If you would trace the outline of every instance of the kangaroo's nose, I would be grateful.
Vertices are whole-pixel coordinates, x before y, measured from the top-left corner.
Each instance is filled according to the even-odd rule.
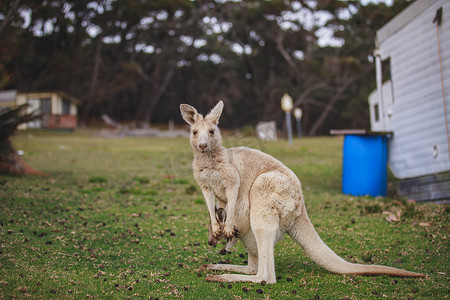
[[[207,146],[207,144],[205,143],[201,143],[203,144],[199,144],[199,149],[202,151],[206,150]]]

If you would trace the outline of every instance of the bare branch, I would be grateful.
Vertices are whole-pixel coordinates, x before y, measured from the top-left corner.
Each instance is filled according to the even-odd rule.
[[[14,11],[16,11],[17,7],[19,4],[20,0],[15,0],[13,4],[9,8],[4,20],[1,22],[0,27],[0,36],[5,28],[10,18]]]

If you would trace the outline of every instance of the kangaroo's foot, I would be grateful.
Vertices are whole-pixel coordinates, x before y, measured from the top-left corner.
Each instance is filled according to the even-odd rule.
[[[276,283],[276,279],[274,278],[265,278],[261,276],[255,275],[251,275],[231,274],[215,275],[211,275],[207,274],[205,281],[226,282],[250,282],[259,283],[264,281],[264,282],[268,284],[272,284]]]
[[[251,274],[255,275],[257,271],[257,269],[256,265],[248,265],[246,266],[238,265],[218,264],[208,264],[200,266],[200,269],[205,270],[214,270],[221,271],[236,272],[246,274]],[[214,276],[209,274],[207,276],[208,279],[208,276]],[[213,281],[215,280],[211,280],[209,281]]]

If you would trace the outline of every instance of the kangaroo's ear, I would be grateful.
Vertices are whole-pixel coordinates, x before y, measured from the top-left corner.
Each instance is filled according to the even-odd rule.
[[[185,104],[181,104],[180,106],[180,110],[183,118],[188,124],[192,125],[194,124],[202,118],[202,117],[197,111],[195,108],[189,105]]]
[[[210,121],[216,125],[217,125],[220,117],[222,113],[223,107],[224,106],[223,101],[219,101],[216,105],[208,114],[205,118],[206,119],[209,121]]]

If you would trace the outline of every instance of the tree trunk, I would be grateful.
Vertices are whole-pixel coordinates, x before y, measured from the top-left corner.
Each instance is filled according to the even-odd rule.
[[[325,121],[329,114],[332,110],[339,99],[341,98],[342,94],[350,84],[354,81],[354,77],[350,78],[348,78],[342,85],[338,87],[337,91],[332,97],[330,101],[329,101],[319,117],[316,121],[311,129],[307,135],[314,136],[323,124],[324,120]]]
[[[151,123],[154,110],[160,101],[170,82],[174,75],[175,68],[176,67],[172,66],[165,75],[162,83],[158,88],[154,96],[152,97],[148,107],[146,107],[144,116],[142,120],[145,123]]]
[[[92,108],[95,100],[95,95],[97,91],[98,87],[98,78],[99,70],[101,62],[101,54],[103,42],[102,41],[104,34],[103,30],[98,37],[95,54],[94,65],[91,77],[88,94],[86,103],[84,107],[83,118],[86,120],[90,114]]]
[[[9,139],[0,142],[0,174],[14,174],[21,175],[19,174],[28,175],[42,175],[46,176],[46,173],[40,172],[34,169],[24,162],[20,156],[18,156],[16,150],[13,148]]]

